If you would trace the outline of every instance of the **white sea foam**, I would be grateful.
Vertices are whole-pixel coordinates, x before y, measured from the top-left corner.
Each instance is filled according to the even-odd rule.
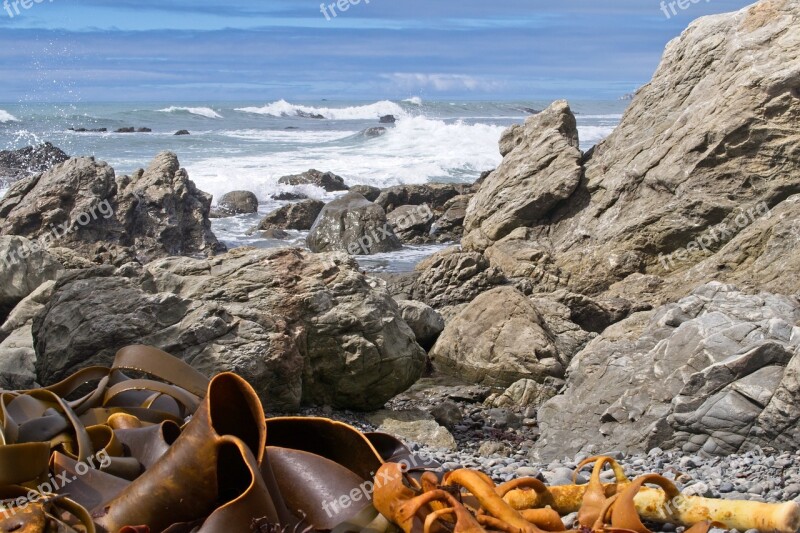
[[[214,157],[187,164],[190,175],[200,188],[219,198],[224,193],[237,189],[251,190],[262,200],[285,188],[277,183],[281,176],[303,172],[311,168],[333,172],[344,177],[348,184],[366,184],[383,187],[405,183],[417,183],[472,180],[479,172],[495,168],[501,160],[497,145],[504,127],[479,124],[447,123],[422,117],[409,117],[399,122],[383,136],[370,139],[359,136],[309,144],[302,150],[289,148],[260,155],[244,155],[235,157]],[[298,140],[305,135],[317,135],[311,132],[295,131]]]
[[[288,117],[308,115],[319,115],[327,119],[336,120],[372,120],[384,115],[393,115],[398,118],[408,116],[401,106],[393,102],[384,100],[369,105],[339,108],[319,107],[314,107],[291,104],[285,100],[280,100],[261,107],[253,107],[237,108],[235,111],[279,117]]]
[[[416,96],[403,100],[404,103],[414,104],[412,105],[420,106],[424,103],[421,97]]]
[[[212,109],[207,107],[182,107],[172,106],[167,108],[159,110],[160,112],[171,113],[187,113],[204,117],[206,118],[219,119],[224,117]]]
[[[19,122],[19,119],[18,119],[6,111],[1,109],[0,110],[0,123],[15,122]]]
[[[615,126],[598,126],[580,125],[579,123],[578,127],[581,149],[587,150],[604,139],[614,131]]]

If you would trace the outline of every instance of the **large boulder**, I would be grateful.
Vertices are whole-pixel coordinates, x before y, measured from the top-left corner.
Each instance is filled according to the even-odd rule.
[[[46,170],[69,159],[69,156],[60,149],[48,142],[39,145],[26,147],[18,150],[6,151],[0,151],[0,186],[4,185]]]
[[[59,245],[94,253],[98,245],[130,247],[138,259],[143,262],[170,255],[216,254],[225,250],[224,245],[217,240],[210,228],[209,216],[211,196],[199,190],[180,166],[175,154],[164,152],[157,156],[146,170],[139,170],[131,176],[116,177],[113,168],[92,158],[73,158],[41,174],[22,180],[12,187],[0,202],[0,235],[19,235],[38,240],[45,246]]]
[[[259,204],[258,199],[255,194],[249,191],[232,191],[223,195],[218,204],[219,216],[229,216],[243,214],[252,214],[257,212]]]
[[[63,270],[61,264],[50,254],[40,246],[38,242],[21,237],[11,236],[2,236],[0,240],[0,323],[4,321],[9,312],[21,301],[46,281],[55,279],[59,272]]]
[[[515,126],[505,133],[501,142],[501,150],[505,156],[500,166],[487,178],[469,204],[464,225],[467,232],[475,231],[492,241],[497,241],[518,227],[529,226],[541,221],[545,221],[554,208],[571,196],[577,188],[583,173],[582,160],[583,156],[579,148],[577,124],[567,102],[562,100],[554,103],[544,111],[527,119],[524,126]]]
[[[86,366],[110,364],[117,349],[135,343],[153,344],[190,362],[194,367],[208,375],[225,370],[238,372],[254,386],[271,410],[292,410],[303,404],[367,410],[379,408],[388,400],[417,381],[425,365],[425,352],[416,342],[395,301],[384,292],[372,289],[354,261],[343,254],[318,255],[296,249],[261,250],[242,248],[207,260],[172,256],[142,266],[127,265],[117,270],[107,266],[77,271],[61,277],[47,306],[33,321],[37,378],[43,384],[51,384]]]
[[[311,169],[303,173],[281,177],[278,181],[280,184],[297,186],[300,185],[313,185],[323,189],[328,192],[346,191],[350,188],[344,182],[343,178],[330,172],[322,172],[315,169]]]
[[[796,450],[800,441],[800,389],[798,385],[798,366],[800,359],[800,301],[796,298],[765,293],[745,295],[732,286],[715,282],[700,287],[689,296],[653,311],[637,313],[605,330],[571,361],[565,391],[545,404],[537,413],[542,434],[536,448],[537,459],[546,461],[581,452],[596,453],[618,450],[645,452],[654,447],[680,448],[687,452],[727,455],[759,445]]]
[[[504,387],[525,378],[543,382],[549,377],[563,377],[568,362],[559,352],[556,346],[556,337],[548,328],[538,310],[528,298],[512,287],[498,287],[482,294],[476,298],[449,322],[430,353],[435,368],[442,372],[461,377],[469,382]]]
[[[268,230],[274,228],[306,231],[310,230],[325,205],[323,201],[308,199],[298,202],[285,205],[271,212],[259,223],[259,230]]]
[[[423,244],[431,241],[430,231],[435,217],[433,212],[427,204],[423,204],[417,206],[409,205],[401,206],[390,212],[387,216],[387,220],[394,232],[402,242],[412,244]]]
[[[410,300],[398,300],[397,302],[401,310],[403,319],[407,323],[414,333],[417,341],[423,348],[430,349],[434,344],[445,327],[445,322],[441,315],[429,306],[423,303]]]
[[[343,251],[353,255],[368,255],[393,251],[402,248],[402,244],[388,224],[385,211],[382,207],[367,200],[360,194],[351,192],[327,204],[319,214],[307,238],[307,244],[313,252]]]

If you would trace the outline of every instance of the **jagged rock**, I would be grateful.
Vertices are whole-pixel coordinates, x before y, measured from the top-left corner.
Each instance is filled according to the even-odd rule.
[[[185,130],[180,130],[175,133],[174,135],[177,136],[181,136],[190,135],[190,133],[189,131],[184,129]]]
[[[20,302],[45,282],[49,280],[54,280],[63,269],[60,263],[49,253],[40,246],[38,242],[21,237],[13,236],[2,236],[0,240],[0,322],[4,321],[9,312]]]
[[[352,255],[368,255],[401,249],[402,245],[387,222],[386,215],[382,207],[369,201],[358,193],[351,192],[325,205],[317,218],[307,238],[307,245],[314,252],[344,251]]]
[[[568,361],[557,351],[555,335],[548,329],[541,315],[532,302],[513,287],[498,287],[480,295],[453,319],[449,321],[429,355],[436,369],[447,374],[457,375],[470,382],[505,387],[520,379],[527,378],[543,381],[549,377],[563,377]]]
[[[0,227],[0,235],[20,235],[43,242],[47,245],[69,247],[94,256],[98,246],[130,247],[142,262],[169,255],[214,254],[225,250],[225,246],[217,240],[210,228],[209,214],[212,196],[198,190],[173,153],[163,152],[157,156],[146,170],[139,170],[131,176],[116,177],[113,168],[92,158],[73,158],[43,173],[20,181],[11,188],[0,202],[0,217],[5,221]]]
[[[271,197],[272,199],[282,201],[293,201],[304,200],[309,199],[308,195],[302,193],[286,192],[282,192],[277,194],[273,194]]]
[[[135,133],[137,128],[133,127],[124,127],[116,130],[115,129],[115,133]]]
[[[430,230],[430,234],[441,242],[444,240],[457,241],[462,237],[464,229],[463,225],[468,205],[472,195],[459,195],[448,200],[442,208],[443,214],[436,219]]]
[[[800,302],[797,298],[763,293],[748,296],[731,286],[715,282],[699,287],[690,296],[652,311],[637,313],[605,330],[571,361],[565,390],[540,408],[538,418],[543,432],[536,448],[537,458],[544,461],[574,454],[591,446],[596,450],[646,451],[655,447],[669,449],[676,446],[690,453],[729,454],[757,445],[795,450],[799,437],[800,398],[798,394],[797,367],[800,356]]]
[[[37,355],[36,369],[39,382],[49,385],[86,366],[110,364],[116,350],[130,344],[142,343],[157,346],[186,360],[207,375],[226,370],[235,371],[247,379],[275,411],[297,409],[300,403],[366,410],[375,409],[417,381],[425,365],[425,353],[415,341],[413,332],[403,320],[398,306],[386,293],[371,289],[354,260],[343,254],[318,255],[296,249],[259,250],[243,248],[206,260],[176,257],[159,260],[137,269],[132,266],[117,270],[107,267],[79,271],[60,277],[49,302],[32,323]]]
[[[408,184],[391,187],[383,190],[375,202],[384,208],[388,213],[401,206],[408,205],[418,206],[426,203],[434,210],[440,210],[446,202],[456,196],[469,193],[470,186],[462,184],[423,184],[419,185]]]
[[[387,216],[387,221],[392,228],[394,232],[402,242],[412,244],[423,244],[431,241],[432,239],[429,234],[434,220],[434,214],[430,207],[426,204],[416,206],[408,205],[399,207],[391,211]]]
[[[54,281],[47,281],[31,293],[16,306],[7,319],[0,327],[0,388],[4,390],[28,390],[39,387],[36,381],[35,369],[36,353],[33,345],[32,324],[34,318],[50,299],[55,283]]]
[[[570,197],[577,188],[582,176],[583,169],[581,162],[583,156],[579,148],[577,124],[567,102],[562,100],[554,103],[543,112],[527,119],[524,126],[514,126],[505,133],[501,141],[501,151],[505,156],[500,166],[487,178],[469,204],[464,225],[467,232],[477,231],[492,241],[497,241],[519,227],[527,227],[545,219],[555,207]]]
[[[411,410],[397,411],[381,410],[368,417],[369,422],[377,427],[377,431],[391,434],[405,440],[439,449],[455,450],[457,446],[454,438],[448,430],[437,423],[431,415],[421,410]]]
[[[497,408],[506,408],[519,410],[523,410],[528,407],[538,408],[548,400],[555,396],[558,392],[556,388],[549,384],[542,384],[530,379],[521,379],[510,386],[501,394],[492,400],[491,406]]]
[[[379,123],[385,124],[383,123],[393,124],[397,121],[396,117],[393,116],[395,115],[384,115],[379,118]]]
[[[459,247],[454,246],[435,254],[419,263],[416,268],[417,273],[411,285],[411,298],[425,303],[437,309],[471,301],[481,293],[504,282],[505,278],[497,269],[490,266],[489,262],[478,252],[463,252]]]
[[[298,185],[313,185],[321,188],[328,192],[346,191],[350,188],[345,185],[343,178],[330,172],[322,172],[315,169],[311,169],[301,174],[291,175],[282,177],[277,181],[281,184],[297,186]]]
[[[351,186],[350,191],[360,194],[370,201],[373,202],[379,197],[382,192],[380,188],[372,186],[366,185],[356,185],[352,187]]]
[[[318,216],[325,206],[324,202],[316,200],[309,199],[283,206],[268,214],[259,224],[259,229],[266,230],[273,228],[305,231],[310,230]]]
[[[432,347],[445,327],[445,322],[441,315],[432,308],[424,303],[408,300],[397,300],[403,319],[407,323],[414,333],[417,341],[426,350]]]
[[[43,172],[56,165],[69,159],[69,156],[60,149],[48,142],[35,146],[31,146],[11,151],[0,151],[0,186],[37,173]]]
[[[247,214],[257,213],[259,202],[255,194],[249,191],[233,191],[223,195],[219,202],[219,209],[224,212],[230,215]]]

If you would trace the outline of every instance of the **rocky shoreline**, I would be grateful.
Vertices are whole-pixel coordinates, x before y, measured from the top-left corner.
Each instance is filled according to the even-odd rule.
[[[0,388],[12,390],[53,383],[88,365],[108,365],[118,348],[139,343],[161,347],[208,375],[229,370],[246,377],[273,413],[320,414],[397,435],[419,449],[430,449],[446,468],[479,467],[499,481],[529,475],[554,483],[565,481],[566,470],[588,454],[615,452],[631,472],[666,472],[681,486],[706,483],[704,494],[727,498],[799,501],[800,488],[800,237],[800,44],[798,3],[764,0],[737,13],[700,19],[669,46],[652,82],[638,91],[616,132],[589,152],[581,153],[575,117],[566,101],[559,101],[505,132],[500,142],[501,165],[472,184],[405,185],[383,189],[349,185],[339,175],[315,170],[281,179],[287,204],[265,217],[252,231],[277,240],[288,231],[308,231],[307,248],[227,249],[212,231],[211,218],[258,212],[258,197],[247,191],[232,191],[218,202],[196,187],[174,153],[162,152],[146,168],[124,177],[94,157],[69,157],[51,144],[0,154],[0,175],[12,185],[0,205]],[[354,258],[429,243],[453,245],[423,260],[411,274],[365,274]],[[339,196],[327,203],[305,196],[309,187]]]

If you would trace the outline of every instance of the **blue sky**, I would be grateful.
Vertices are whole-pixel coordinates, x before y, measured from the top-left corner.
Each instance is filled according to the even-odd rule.
[[[18,4],[19,15],[9,0],[12,17],[0,3],[0,102],[76,101],[241,101],[337,99],[358,100],[422,96],[428,99],[594,99],[617,98],[648,81],[656,67],[665,44],[699,16],[736,10],[750,4],[752,0],[700,0],[666,18],[659,0],[368,0],[364,0],[334,17],[321,13],[320,0],[171,0],[24,0],[30,8]]]

